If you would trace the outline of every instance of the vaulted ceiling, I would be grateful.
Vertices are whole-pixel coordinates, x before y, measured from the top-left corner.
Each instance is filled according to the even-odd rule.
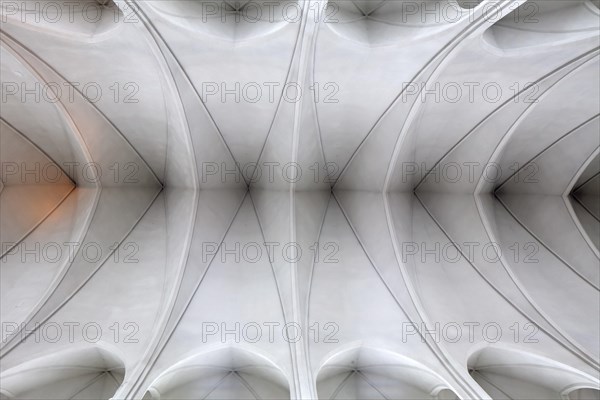
[[[152,0],[1,0],[0,248],[0,395],[2,399],[318,399],[598,399],[600,380],[600,13],[598,1],[562,0]]]

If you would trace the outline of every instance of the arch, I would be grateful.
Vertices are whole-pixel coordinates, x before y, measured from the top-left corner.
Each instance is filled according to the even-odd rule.
[[[563,400],[568,399],[567,394],[575,388],[590,388],[599,387],[597,379],[574,368],[551,359],[531,353],[502,346],[488,346],[474,352],[468,359],[468,365],[469,373],[478,384],[494,399],[517,399],[529,400],[550,399]]]
[[[437,374],[424,365],[407,357],[386,350],[360,346],[356,346],[336,353],[327,359],[322,365],[317,374],[317,387],[318,397],[322,399],[359,399],[363,400],[368,399],[437,399],[452,400],[458,398],[446,382]]]
[[[465,5],[477,0],[462,1],[462,5],[457,0],[428,0],[417,2],[406,0],[330,0],[326,11],[323,23],[340,37],[366,45],[375,46],[398,44],[407,39],[413,40],[420,39],[441,33],[467,16]]]
[[[600,149],[597,149],[592,157],[584,164],[576,177],[576,181],[572,182],[572,186],[569,193],[564,196],[568,200],[573,211],[572,216],[578,221],[578,227],[583,230],[582,234],[585,232],[586,239],[595,250],[597,255],[600,247],[600,208],[598,205],[598,200],[600,196]]]
[[[142,399],[149,400],[164,400],[175,399],[179,400],[204,398],[267,399],[290,399],[289,381],[285,373],[274,363],[265,356],[252,349],[228,346],[195,354],[175,364],[160,374],[148,388]]]
[[[125,366],[121,358],[105,348],[90,346],[85,346],[69,350],[62,350],[27,361],[9,369],[0,375],[0,392],[3,400],[8,399],[47,400],[79,398],[110,399],[124,380],[125,372]]]
[[[300,20],[302,4],[296,0],[285,0],[277,2],[271,2],[267,0],[172,0],[168,1],[149,2],[149,7],[167,21],[172,24],[192,32],[235,42],[254,39],[272,34],[283,28],[290,23],[296,23]]]
[[[598,10],[591,2],[584,0],[556,0],[544,2],[525,2],[504,17],[493,24],[484,34],[483,38],[490,46],[504,52],[526,51],[535,48],[545,48],[562,43],[567,43],[595,36],[597,29]]]
[[[22,2],[11,2],[2,6],[3,14],[8,22],[19,23],[30,29],[53,35],[66,37],[72,40],[78,40],[84,42],[95,42],[104,40],[117,33],[126,17],[112,0],[77,0],[69,2],[59,2],[51,0],[42,0],[34,3]]]
[[[579,388],[568,392],[567,396],[568,400],[600,400],[600,388],[589,388],[585,387],[583,388]]]

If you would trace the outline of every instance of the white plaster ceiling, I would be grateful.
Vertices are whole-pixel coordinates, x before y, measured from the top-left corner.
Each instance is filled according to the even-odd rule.
[[[0,119],[0,323],[0,398],[5,399],[547,399],[598,399],[600,380],[600,143],[599,10],[597,1],[563,0],[277,0],[75,0],[1,0],[0,69],[2,85]]]

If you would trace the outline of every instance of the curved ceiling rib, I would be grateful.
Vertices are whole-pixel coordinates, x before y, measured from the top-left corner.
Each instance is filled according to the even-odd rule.
[[[0,235],[2,246],[0,258],[9,253],[31,232],[49,216],[66,198],[74,188],[74,184],[59,166],[54,162],[36,146],[2,119],[0,119],[0,156],[2,160],[3,172],[2,176],[3,188],[0,198]]]
[[[600,148],[599,148],[583,163],[579,172],[573,179],[563,194],[563,200],[576,225],[582,236],[592,251],[600,258],[600,227],[596,223],[597,219],[592,216],[578,201],[574,193],[585,184],[591,182],[600,170]]]

